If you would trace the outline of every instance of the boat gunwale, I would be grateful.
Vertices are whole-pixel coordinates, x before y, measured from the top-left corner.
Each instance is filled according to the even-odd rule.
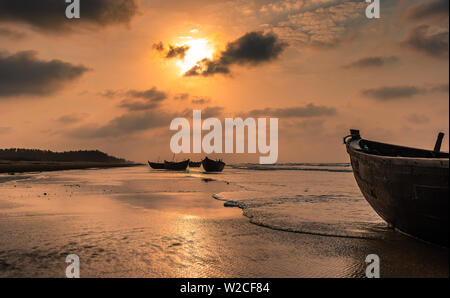
[[[434,167],[449,168],[449,158],[435,158],[415,157],[393,156],[387,156],[368,153],[364,152],[356,147],[357,146],[359,147],[359,142],[365,139],[355,139],[349,140],[346,144],[348,154],[356,154],[380,160],[387,160],[391,161],[395,165],[411,165],[425,167]],[[370,141],[369,139],[364,141]],[[401,147],[404,148],[409,148],[407,147]],[[384,144],[383,142],[379,144]],[[385,145],[390,145],[389,143]],[[415,149],[414,147],[410,149]],[[357,145],[353,145],[356,143]]]

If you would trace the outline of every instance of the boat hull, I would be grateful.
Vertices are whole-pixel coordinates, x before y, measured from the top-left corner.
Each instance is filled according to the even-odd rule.
[[[166,170],[177,171],[185,171],[187,168],[189,164],[190,160],[184,160],[186,161],[178,162],[171,162],[165,161],[164,164]]]
[[[369,154],[356,150],[358,140],[354,140],[347,143],[347,150],[349,154],[355,178],[362,193],[374,210],[390,225],[400,231],[416,238],[448,247],[449,225],[449,160],[445,158],[428,159],[422,158],[389,157]]]
[[[153,169],[165,169],[164,163],[155,163],[148,161],[149,166]]]
[[[225,166],[225,163],[221,161],[216,161],[206,158],[202,161],[202,163],[203,167],[206,172],[222,172]]]

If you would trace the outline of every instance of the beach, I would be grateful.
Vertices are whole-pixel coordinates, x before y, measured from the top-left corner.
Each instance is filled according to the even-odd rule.
[[[364,200],[347,164],[294,164],[278,166],[237,165],[226,168],[222,174],[207,174],[198,169],[185,172],[170,172],[162,170],[152,170],[147,166],[124,168],[78,170],[0,175],[0,277],[65,277],[66,256],[73,253],[79,255],[81,277],[303,277],[365,277],[366,255],[377,254],[380,258],[381,277],[448,277],[448,249],[414,240],[389,229]]]

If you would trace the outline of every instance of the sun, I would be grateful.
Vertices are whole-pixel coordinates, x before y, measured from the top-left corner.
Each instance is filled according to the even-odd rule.
[[[213,58],[214,51],[213,47],[207,39],[193,39],[187,41],[180,45],[181,46],[186,45],[190,47],[187,51],[183,60],[179,60],[177,63],[180,69],[182,75],[183,74],[190,70],[190,69],[196,65],[196,63],[206,58],[211,59]]]

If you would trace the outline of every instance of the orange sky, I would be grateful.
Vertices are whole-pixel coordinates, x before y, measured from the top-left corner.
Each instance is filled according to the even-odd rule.
[[[56,150],[85,149],[99,149],[114,155],[137,161],[172,157],[168,143],[173,132],[169,131],[170,119],[196,109],[208,111],[220,119],[227,117],[242,117],[264,109],[280,117],[279,162],[340,162],[348,160],[341,140],[350,128],[360,128],[363,137],[405,145],[432,148],[438,131],[449,133],[448,68],[448,1],[433,0],[415,1],[382,1],[381,19],[365,19],[365,1],[302,0],[288,1],[255,0],[251,1],[143,1],[134,1],[138,8],[109,7],[111,0],[94,0],[110,14],[97,18],[82,10],[81,20],[63,20],[43,13],[46,23],[18,11],[28,9],[5,7],[5,0],[0,1],[0,148],[20,147]],[[231,73],[189,77],[181,75],[180,58],[165,59],[169,45],[184,45],[186,40],[205,39],[215,50],[213,59],[219,59],[227,46],[250,32],[275,35],[278,42],[289,44],[270,59],[255,63],[250,60],[234,60],[227,65]],[[147,102],[142,93],[152,89],[165,98],[154,101],[154,106],[133,111],[123,103]],[[229,161],[258,161],[256,156],[226,156]],[[162,51],[156,51],[153,45],[161,41],[166,48]],[[33,55],[17,56],[21,51],[36,51]],[[448,137],[444,142],[444,149],[448,152]],[[45,0],[45,4],[51,5],[54,0]],[[120,12],[123,20],[113,15]],[[30,76],[20,74],[25,69]]]

